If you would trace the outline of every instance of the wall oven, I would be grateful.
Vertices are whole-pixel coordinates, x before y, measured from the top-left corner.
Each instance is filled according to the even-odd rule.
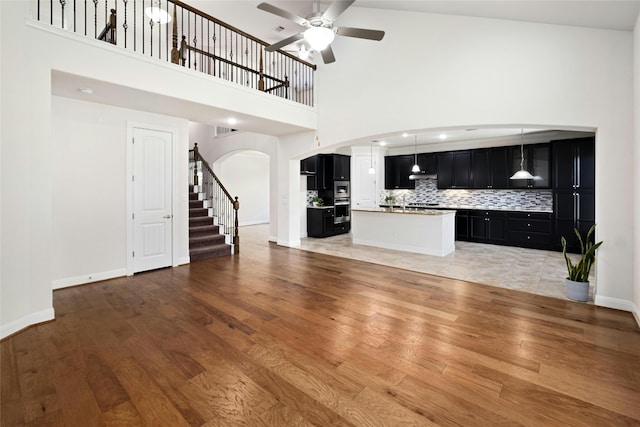
[[[337,224],[343,223],[350,222],[350,198],[335,198],[334,201],[334,223]]]

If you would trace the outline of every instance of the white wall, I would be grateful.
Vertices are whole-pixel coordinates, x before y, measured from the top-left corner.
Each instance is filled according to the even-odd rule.
[[[634,312],[638,324],[640,324],[640,14],[635,24],[634,37],[634,96],[635,104],[634,115],[635,133],[634,156],[634,194],[634,216],[635,220],[634,239],[634,264],[635,268],[634,281]]]
[[[233,153],[217,160],[212,167],[233,198],[237,197],[240,203],[239,226],[269,223],[270,195],[270,163],[268,155],[256,151],[242,150]]]
[[[215,131],[214,127],[199,123],[190,123],[189,132],[190,145],[192,149],[194,143],[198,143],[199,151],[203,156],[213,167],[218,160],[226,158],[230,154],[245,151],[256,151],[267,155],[269,164],[269,174],[263,178],[269,187],[268,216],[269,224],[269,241],[277,242],[277,222],[273,219],[277,217],[277,208],[276,195],[278,168],[278,138],[271,136],[263,135],[247,132],[239,132],[215,138]],[[241,213],[244,208],[244,197],[239,198],[241,205]],[[242,212],[239,221],[244,221]]]
[[[178,200],[183,201],[187,191],[188,167],[187,160],[188,124],[186,120],[88,102],[53,96],[52,101],[52,195],[52,239],[51,272],[54,289],[62,287],[120,276],[126,274],[127,258],[126,244],[127,206],[126,182],[127,149],[127,122],[134,122],[147,125],[174,128],[177,132],[173,149],[178,167],[173,174],[179,189]],[[174,234],[178,237],[174,243],[175,265],[188,261],[188,203],[181,202],[173,213]]]
[[[357,12],[349,8],[341,18],[341,24],[385,29],[385,40],[376,43],[339,37],[333,46],[338,61],[329,65],[319,65],[319,132],[325,149],[412,130],[481,125],[541,126],[559,129],[596,129],[596,218],[598,225],[597,238],[605,240],[598,258],[596,304],[630,310],[633,297],[634,252],[633,218],[638,217],[629,195],[634,194],[633,180],[619,178],[633,176],[633,105],[632,32],[624,32],[487,19],[359,8]],[[288,145],[291,158],[307,143],[301,139]]]
[[[0,277],[0,337],[4,337],[25,327],[54,317],[52,294],[53,219],[53,199],[51,183],[53,176],[53,147],[51,111],[51,74],[54,70],[89,78],[119,86],[136,88],[142,91],[199,104],[204,108],[220,108],[309,129],[315,122],[316,116],[311,108],[298,106],[291,102],[275,101],[273,97],[168,64],[100,42],[70,34],[63,30],[52,30],[29,19],[29,1],[0,1],[0,52],[2,59],[0,78],[1,91],[0,112],[2,119],[1,140],[1,200],[0,250],[2,254]],[[135,105],[137,100],[124,98],[117,100],[118,105]],[[183,193],[174,196],[187,201],[187,185]],[[64,265],[55,275],[67,275]],[[114,259],[109,259],[107,268],[117,263]],[[275,173],[271,179],[275,187]]]

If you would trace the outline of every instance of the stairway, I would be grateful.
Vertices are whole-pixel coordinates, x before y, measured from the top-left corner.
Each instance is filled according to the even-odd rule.
[[[190,260],[195,261],[220,256],[232,255],[232,245],[225,243],[225,236],[220,233],[219,226],[214,224],[213,218],[208,215],[208,209],[204,206],[204,202],[199,199],[199,193],[194,191],[194,186],[189,185],[189,246]]]

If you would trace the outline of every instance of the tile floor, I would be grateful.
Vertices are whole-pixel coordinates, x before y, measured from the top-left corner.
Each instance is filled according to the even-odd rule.
[[[326,238],[303,238],[298,249],[354,259],[384,265],[506,288],[519,290],[531,293],[565,299],[564,279],[566,275],[566,268],[562,253],[557,252],[466,242],[456,242],[456,251],[444,257],[433,256],[353,244],[350,233]],[[268,241],[268,224],[242,227],[240,231],[241,240],[248,239],[252,241]],[[593,301],[593,285],[595,281],[595,267],[591,275],[590,303]]]

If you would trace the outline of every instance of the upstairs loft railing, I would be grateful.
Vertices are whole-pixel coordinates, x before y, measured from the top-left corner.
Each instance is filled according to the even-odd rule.
[[[217,219],[217,223],[221,228],[221,233],[225,234],[227,243],[234,244],[234,253],[239,253],[240,247],[238,228],[238,216],[239,204],[238,197],[233,198],[220,181],[213,171],[208,163],[199,153],[197,143],[195,143],[193,149],[189,151],[190,185],[198,186],[199,192],[203,193],[207,208],[212,209],[213,216]]]
[[[81,35],[98,39],[160,60],[174,63],[219,78],[310,106],[314,105],[313,91],[315,66],[283,51],[265,52],[267,43],[190,6],[177,0],[32,0],[34,13],[37,20]],[[159,14],[152,19],[145,11],[149,8],[156,8]]]

